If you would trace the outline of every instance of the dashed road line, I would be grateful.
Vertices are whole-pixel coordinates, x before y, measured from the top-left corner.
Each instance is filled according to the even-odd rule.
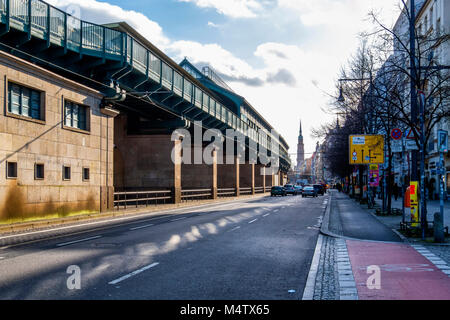
[[[119,278],[108,283],[108,284],[113,285],[114,285],[132,277],[145,271],[158,265],[160,264],[157,262],[150,265],[144,267],[133,272],[123,276]]]
[[[149,224],[147,225],[141,226],[128,229],[131,231],[133,231],[146,228],[153,226],[155,225],[153,224]]]
[[[270,215],[270,213],[266,213],[268,214],[263,215],[263,217],[266,217]]]
[[[242,227],[238,226],[234,228],[229,231],[230,232],[235,231],[241,228]]]
[[[62,243],[56,245],[57,247],[61,247],[70,245],[74,244],[88,241],[96,239],[101,238],[101,236],[95,236],[93,237],[87,238],[73,241]]]
[[[259,219],[255,219],[253,220],[247,223],[251,224],[257,221]]]

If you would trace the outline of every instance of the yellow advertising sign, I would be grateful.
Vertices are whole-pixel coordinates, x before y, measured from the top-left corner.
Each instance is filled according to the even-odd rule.
[[[415,181],[411,181],[410,186],[410,199],[411,219],[411,226],[414,227],[418,227],[419,225],[419,198],[418,196],[419,182]]]
[[[353,135],[349,137],[350,142],[349,155],[350,164],[355,165],[382,164],[384,163],[384,135]]]

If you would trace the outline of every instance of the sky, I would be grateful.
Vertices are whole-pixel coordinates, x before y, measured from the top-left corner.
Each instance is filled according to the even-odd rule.
[[[311,136],[311,130],[334,120],[335,116],[324,111],[335,93],[335,85],[339,72],[358,47],[360,32],[373,29],[373,25],[367,14],[373,8],[387,25],[392,26],[399,14],[399,0],[145,0],[109,0],[105,1],[89,0],[47,0],[52,4],[72,14],[78,15],[84,20],[100,24],[125,21],[179,64],[185,56],[194,64],[200,66],[208,65],[220,73],[234,91],[245,98],[288,142],[292,160],[295,165],[300,119],[302,123],[306,158],[314,151],[317,140]]]

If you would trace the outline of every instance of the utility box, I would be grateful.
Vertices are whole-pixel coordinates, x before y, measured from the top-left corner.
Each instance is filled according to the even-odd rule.
[[[410,208],[410,202],[411,204],[410,198],[411,200],[410,193],[410,187],[407,187],[404,197],[404,207],[406,208]]]

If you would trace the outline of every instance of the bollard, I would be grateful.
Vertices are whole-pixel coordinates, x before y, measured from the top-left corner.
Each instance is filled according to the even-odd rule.
[[[443,220],[439,212],[438,212],[434,214],[434,239],[435,243],[441,243],[445,242],[445,236],[444,231]]]

